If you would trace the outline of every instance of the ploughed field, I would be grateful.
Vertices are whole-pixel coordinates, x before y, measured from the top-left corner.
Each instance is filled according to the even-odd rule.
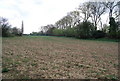
[[[116,42],[108,42],[87,40],[83,40],[71,38],[60,37],[38,36],[30,36],[23,37],[3,38],[2,41],[2,61],[2,65],[3,69],[2,70],[3,74],[2,75],[3,79],[44,79],[42,78],[49,79],[49,78],[56,79],[94,79],[101,78],[116,79],[118,76],[118,43]]]

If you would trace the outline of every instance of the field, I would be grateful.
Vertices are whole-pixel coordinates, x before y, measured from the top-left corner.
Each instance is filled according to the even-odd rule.
[[[29,36],[27,37],[22,37],[4,38],[2,39],[3,45],[2,53],[3,53],[2,59],[3,65],[3,71],[2,69],[3,75],[3,79],[38,79],[42,78],[49,79],[47,78],[58,79],[69,79],[67,78],[74,79],[95,79],[100,78],[117,79],[118,75],[117,76],[118,70],[118,43],[116,42],[99,41],[87,40],[83,40],[71,38],[60,37],[38,36],[40,37],[33,36]]]

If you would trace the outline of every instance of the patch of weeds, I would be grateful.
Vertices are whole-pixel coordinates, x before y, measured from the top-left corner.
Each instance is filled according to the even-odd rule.
[[[21,63],[17,61],[16,60],[15,64],[18,65]]]
[[[98,72],[97,71],[96,75],[99,76],[102,74]]]
[[[58,66],[53,66],[52,69],[54,69],[58,68]]]
[[[107,70],[105,69],[98,69],[102,72],[107,72]]]
[[[107,79],[118,80],[118,77],[114,75],[107,75],[105,76]]]
[[[56,73],[56,75],[58,75],[62,76],[64,75],[60,73]]]
[[[2,57],[4,58],[3,61],[7,63],[12,63],[14,61],[10,58],[6,58]]]
[[[96,75],[96,77],[101,75],[101,73],[97,71],[93,70],[89,70],[88,73],[89,74],[94,74],[95,77]]]
[[[24,61],[22,62],[28,62],[30,60],[26,58],[22,60]]]
[[[95,55],[91,57],[95,58],[100,59]]]
[[[96,73],[96,71],[92,70],[89,71],[92,73]]]
[[[33,66],[37,66],[37,64],[35,63],[30,64]]]
[[[106,69],[106,67],[104,66],[101,68]]]
[[[7,73],[5,72],[11,71],[7,68],[3,68],[2,71],[2,73]]]
[[[13,63],[12,62],[12,66],[16,67],[20,65],[21,64],[17,61]]]
[[[25,80],[26,79],[31,79],[27,76],[25,76],[21,78]]]
[[[97,52],[92,52],[91,54],[95,55],[96,53]]]
[[[113,64],[115,68],[119,66],[118,64]]]
[[[108,71],[104,69],[101,71],[106,72]]]
[[[48,50],[49,50],[49,48],[45,49]]]

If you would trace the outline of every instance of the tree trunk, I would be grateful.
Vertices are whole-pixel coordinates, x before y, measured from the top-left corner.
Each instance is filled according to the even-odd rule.
[[[113,17],[112,16],[112,9],[110,9],[109,18]]]

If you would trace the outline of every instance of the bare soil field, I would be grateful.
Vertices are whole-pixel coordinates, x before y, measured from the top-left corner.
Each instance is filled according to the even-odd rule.
[[[118,43],[116,42],[112,42],[85,40],[75,39],[71,38],[57,37],[41,36],[37,37],[33,36],[34,37],[27,36],[29,37],[22,37],[4,38],[2,39],[3,45],[2,50],[2,54],[3,76],[2,74],[3,79],[50,79],[50,78],[55,79],[94,79],[101,78],[116,79],[118,76]]]

